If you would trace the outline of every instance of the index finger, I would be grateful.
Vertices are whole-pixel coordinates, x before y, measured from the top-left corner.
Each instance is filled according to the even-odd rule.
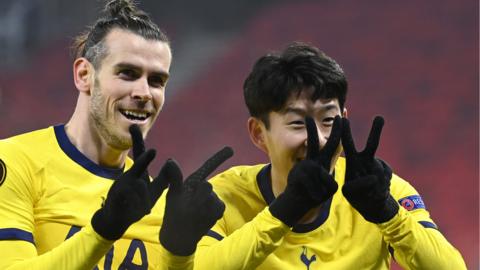
[[[352,155],[356,154],[357,152],[352,136],[351,131],[349,120],[345,117],[342,122],[343,122],[342,137],[342,143],[346,157],[350,157]]]
[[[319,147],[319,141],[317,129],[315,122],[312,117],[308,116],[305,117],[305,122],[307,133],[307,150],[306,159],[311,159],[309,160],[315,159],[318,157],[320,152]]]
[[[137,160],[141,154],[145,152],[145,146],[143,138],[143,135],[140,129],[137,124],[133,124],[129,127],[129,131],[131,135],[132,141],[132,148],[133,156],[134,160]]]
[[[147,168],[150,163],[154,158],[156,154],[156,151],[152,149],[149,150],[141,154],[134,162],[132,166],[129,170],[128,173],[132,174],[138,178],[145,174]]]
[[[201,181],[206,180],[207,176],[211,173],[219,166],[228,159],[233,156],[233,149],[227,146],[222,149],[216,153],[210,158],[197,170],[189,177],[188,178],[189,181]]]
[[[325,167],[323,168],[329,169],[330,167],[330,162],[338,147],[341,138],[342,124],[342,119],[339,115],[334,118],[333,126],[328,139],[326,143],[320,152],[322,156],[323,160],[325,164],[321,164]]]
[[[372,127],[367,140],[367,143],[363,152],[368,156],[373,157],[374,157],[375,154],[379,144],[380,138],[380,137],[384,123],[384,119],[380,116],[376,116],[373,122]]]

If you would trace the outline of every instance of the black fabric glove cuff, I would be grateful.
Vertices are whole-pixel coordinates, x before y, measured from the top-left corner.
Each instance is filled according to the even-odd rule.
[[[310,204],[305,200],[289,194],[285,192],[281,194],[270,204],[269,209],[272,215],[290,227],[292,227],[312,208]]]
[[[384,220],[382,220],[378,223],[382,223],[390,220],[398,213],[399,209],[399,205],[395,199],[390,195],[389,195],[386,201],[385,205],[385,209],[384,214],[383,216]]]
[[[91,220],[91,224],[96,233],[108,240],[113,241],[120,239],[128,228],[124,226],[119,225],[124,223],[112,221],[107,222],[105,221],[110,219],[105,217],[105,210],[102,208],[96,211]]]
[[[399,205],[394,198],[390,195],[386,199],[384,207],[379,216],[373,216],[367,219],[371,222],[378,224],[386,222],[390,220],[398,213],[399,209]]]
[[[164,228],[163,225],[160,234],[160,242],[163,247],[173,254],[180,256],[189,256],[194,253],[196,249],[196,245],[200,239],[196,239],[192,240],[186,239],[188,237],[178,237],[178,236],[173,239],[172,234],[168,234],[168,228]]]

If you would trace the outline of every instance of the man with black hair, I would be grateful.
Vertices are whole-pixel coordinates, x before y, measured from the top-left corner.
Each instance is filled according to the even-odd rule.
[[[301,43],[293,43],[282,52],[268,54],[257,60],[244,84],[244,97],[251,116],[248,120],[248,131],[253,144],[269,156],[270,163],[251,166],[236,166],[210,179],[216,193],[224,201],[226,208],[223,216],[199,243],[195,259],[195,268],[203,269],[389,269],[392,257],[405,269],[466,269],[465,263],[457,250],[444,238],[431,218],[418,192],[407,182],[393,173],[386,163],[375,157],[384,121],[382,117],[375,118],[367,143],[363,151],[357,151],[351,133],[345,105],[347,90],[347,82],[343,71],[337,63],[313,46]],[[345,158],[340,157],[343,145]]]
[[[19,135],[0,141],[0,251],[2,255],[0,269],[192,269],[196,244],[222,214],[225,206],[212,191],[212,186],[204,179],[233,153],[229,147],[221,150],[184,181],[178,165],[172,160],[167,160],[157,176],[151,181],[146,170],[155,155],[154,149],[146,150],[143,141],[162,108],[172,55],[168,38],[144,12],[138,9],[128,0],[113,0],[106,5],[105,14],[84,34],[75,41],[74,82],[79,92],[75,111],[67,123]],[[169,185],[165,204],[156,202]],[[126,156],[133,145],[134,161]]]

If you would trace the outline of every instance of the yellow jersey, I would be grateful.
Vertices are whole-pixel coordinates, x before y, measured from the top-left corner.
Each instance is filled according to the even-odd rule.
[[[95,233],[90,224],[91,217],[101,206],[115,178],[132,165],[132,160],[127,158],[123,169],[101,167],[88,159],[68,140],[63,124],[9,138],[0,141],[0,165],[2,169],[0,191],[0,251],[2,255],[0,262],[0,269],[5,269],[10,266],[14,269],[23,267],[43,269],[120,269],[158,269],[170,264],[186,265],[159,245],[159,232],[163,217],[163,211],[157,203],[151,213],[130,227],[120,239],[114,242],[108,241]]]
[[[396,175],[392,176],[390,191],[393,197],[403,206],[392,220],[381,224],[369,223],[351,206],[341,192],[345,174],[345,158],[340,158],[336,164],[334,176],[339,188],[332,198],[322,205],[315,220],[311,223],[298,225],[290,228],[271,215],[267,206],[275,199],[271,186],[270,165],[240,166],[232,168],[210,179],[216,193],[226,203],[226,209],[222,218],[216,223],[207,236],[203,237],[198,246],[195,261],[195,269],[304,269],[308,270],[321,269],[389,269],[392,257],[406,269],[466,269],[465,263],[457,250],[444,238],[431,218],[418,192],[408,183]]]

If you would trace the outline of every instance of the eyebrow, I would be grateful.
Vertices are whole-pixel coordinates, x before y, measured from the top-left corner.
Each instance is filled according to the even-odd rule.
[[[322,106],[321,111],[328,111],[333,110],[339,108],[334,104],[329,104],[325,106]]]
[[[304,116],[305,114],[306,116],[306,110],[302,108],[294,107],[288,107],[284,109],[283,112],[285,114],[291,113]]]
[[[307,114],[306,110],[302,108],[296,107],[288,107],[283,110],[283,112],[284,114],[291,113],[303,116]],[[338,107],[334,104],[327,104],[329,105],[321,106],[320,111],[323,112],[324,112],[337,109]]]
[[[138,66],[130,63],[123,62],[121,62],[115,65],[115,69],[129,69],[140,70],[142,69]],[[164,79],[168,79],[170,75],[169,74],[168,72],[160,71],[154,71],[150,73],[150,74],[154,76],[159,76],[163,78]]]

